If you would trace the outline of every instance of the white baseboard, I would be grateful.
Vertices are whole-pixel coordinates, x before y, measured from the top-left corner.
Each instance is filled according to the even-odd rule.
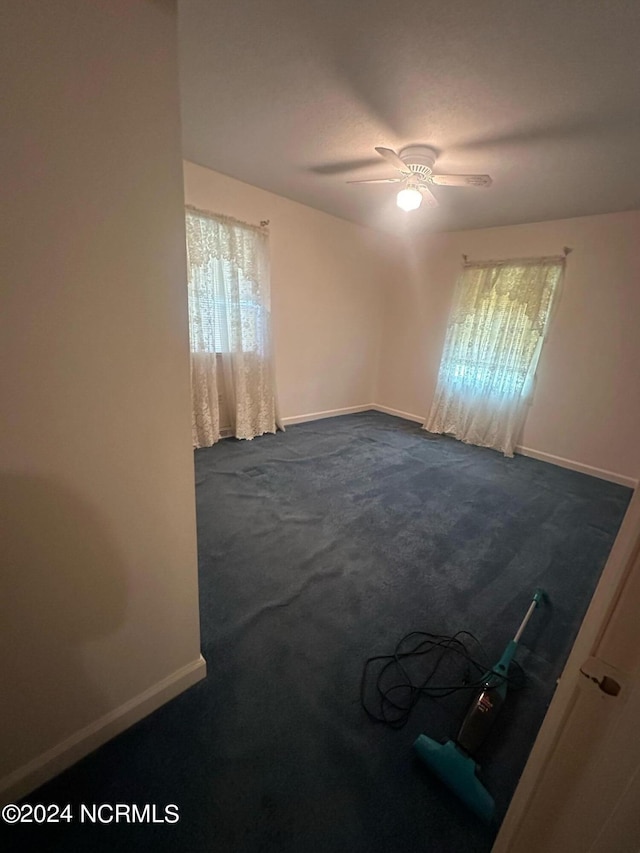
[[[638,480],[621,474],[592,466],[544,452],[521,446],[516,446],[515,451],[517,453],[565,468],[587,474],[602,479],[635,489],[638,484]]]
[[[206,663],[201,654],[198,659],[185,666],[122,705],[77,732],[57,745],[11,773],[0,781],[0,805],[18,800],[84,757],[206,676]]]
[[[425,420],[425,416],[422,416],[398,410],[378,404],[373,404],[370,408],[380,412],[422,424]]]
[[[343,408],[311,413],[284,418],[282,419],[283,425],[295,424],[343,415],[368,411],[377,411],[399,417],[408,420],[420,423],[424,423],[424,417],[377,404],[372,403],[363,405]]]
[[[343,415],[369,411],[375,407],[371,404],[343,408],[305,414],[282,418],[282,422],[285,426],[295,424]]]
[[[614,472],[592,466],[544,452],[521,446],[516,446],[515,452],[538,460],[583,473],[635,489],[638,485],[638,480],[634,478]],[[398,417],[410,421],[422,424],[426,420],[424,416],[402,411],[376,403],[324,411],[295,416],[282,419],[284,425],[294,424],[342,415],[372,410]]]

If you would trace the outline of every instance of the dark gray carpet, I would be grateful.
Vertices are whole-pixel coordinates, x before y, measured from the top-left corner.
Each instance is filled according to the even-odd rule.
[[[209,678],[32,795],[31,802],[149,802],[178,804],[182,818],[176,826],[58,826],[33,833],[23,829],[12,832],[14,843],[38,842],[40,849],[318,853],[388,853],[489,851],[496,831],[479,824],[413,757],[411,744],[421,730],[440,739],[455,733],[469,697],[458,695],[441,702],[422,700],[405,728],[395,732],[374,724],[361,711],[358,694],[362,664],[369,655],[390,651],[400,637],[412,629],[449,633],[465,628],[480,637],[491,660],[498,656],[519,623],[537,585],[546,589],[551,603],[535,613],[517,657],[527,673],[527,687],[510,695],[483,754],[483,776],[503,816],[631,496],[629,489],[523,457],[507,460],[497,453],[424,433],[417,425],[378,413],[370,412],[290,427],[286,433],[245,442],[226,441],[196,454],[203,652],[209,664]]]

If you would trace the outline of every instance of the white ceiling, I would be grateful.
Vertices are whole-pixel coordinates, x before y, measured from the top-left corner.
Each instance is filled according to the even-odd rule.
[[[450,230],[522,223],[640,208],[640,0],[317,0],[179,0],[179,32],[184,158],[347,220],[389,229]],[[441,207],[407,214],[396,209],[394,184],[351,186],[345,180],[394,176],[393,170],[373,151],[374,145],[399,149],[420,142],[439,150],[435,173],[489,173],[495,181],[490,189],[433,187]]]

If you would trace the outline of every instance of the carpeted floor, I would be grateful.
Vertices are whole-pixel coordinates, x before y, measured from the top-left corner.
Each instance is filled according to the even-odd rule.
[[[37,841],[40,851],[219,851],[223,853],[404,853],[489,851],[496,831],[479,824],[415,759],[410,745],[421,730],[441,739],[455,732],[469,698],[459,694],[441,702],[421,700],[406,727],[396,732],[370,722],[358,703],[362,664],[369,655],[390,651],[399,637],[414,629],[448,634],[463,628],[477,634],[491,659],[497,657],[518,625],[536,586],[546,589],[550,603],[535,613],[517,656],[527,675],[527,687],[510,695],[483,754],[483,778],[503,816],[629,501],[629,489],[523,457],[507,460],[495,452],[428,435],[415,424],[373,412],[291,426],[286,433],[245,442],[230,440],[196,453],[196,468],[203,651],[208,663],[208,678],[35,793],[31,802],[136,802],[177,803],[182,818],[175,826],[61,826],[12,832],[15,848]]]

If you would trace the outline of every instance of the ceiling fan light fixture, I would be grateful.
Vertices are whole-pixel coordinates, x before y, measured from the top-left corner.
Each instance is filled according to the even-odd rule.
[[[415,187],[407,187],[399,191],[397,198],[397,206],[401,209],[407,212],[418,209],[422,203],[423,198],[419,189]]]

